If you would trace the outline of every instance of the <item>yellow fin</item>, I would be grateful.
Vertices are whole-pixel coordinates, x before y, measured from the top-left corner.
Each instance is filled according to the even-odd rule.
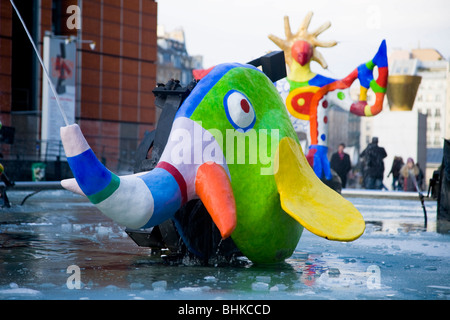
[[[354,207],[352,203],[345,199],[339,194],[320,181],[307,161],[298,143],[293,138],[285,137],[280,141],[275,158],[275,178],[280,197],[281,205],[284,211],[291,216],[308,230],[317,235],[330,240],[343,241],[351,241],[356,239],[361,236],[365,229],[365,222],[360,212]]]

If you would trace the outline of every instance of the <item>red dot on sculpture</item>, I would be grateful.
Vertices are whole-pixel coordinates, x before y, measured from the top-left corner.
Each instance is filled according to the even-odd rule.
[[[248,113],[250,109],[250,107],[248,101],[244,99],[242,99],[240,103],[240,105],[242,109],[245,113]]]
[[[328,101],[326,100],[325,99],[322,103],[323,108],[327,108],[328,106]]]

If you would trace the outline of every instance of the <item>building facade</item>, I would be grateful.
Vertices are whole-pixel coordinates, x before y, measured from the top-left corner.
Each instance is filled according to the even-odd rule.
[[[427,148],[438,148],[442,149],[443,143],[443,138],[450,138],[450,115],[448,110],[450,107],[450,74],[449,63],[436,49],[415,49],[410,51],[396,51],[391,54],[390,59],[390,74],[398,74],[417,75],[422,77],[421,81],[414,103],[413,110],[417,110],[420,113],[427,115]]]
[[[106,164],[112,171],[129,171],[133,166],[135,150],[145,131],[155,128],[155,109],[152,91],[156,84],[157,36],[157,3],[153,0],[114,0],[108,1],[44,0],[38,1],[14,0],[23,18],[42,57],[44,35],[50,32],[56,37],[66,37],[76,42],[76,99],[75,122],[79,124],[93,150]],[[41,137],[42,85],[42,71],[31,45],[9,1],[1,0],[0,5],[0,119],[4,127],[15,128],[14,144],[0,144],[4,158],[39,159],[39,141]],[[70,5],[79,9],[79,15],[74,18]],[[73,28],[73,19],[79,19],[77,28]],[[88,45],[95,43],[94,50]]]
[[[192,56],[188,54],[186,47],[185,35],[183,29],[180,28],[170,32],[166,32],[163,26],[158,26],[158,38],[157,43],[158,47],[157,64],[157,82],[161,83],[165,83],[171,79],[175,79],[180,80],[181,84],[184,86],[191,82],[193,78],[192,70],[197,69],[202,69],[203,60],[202,56]]]

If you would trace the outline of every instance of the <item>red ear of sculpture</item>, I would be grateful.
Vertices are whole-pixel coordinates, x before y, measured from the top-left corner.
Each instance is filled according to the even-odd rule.
[[[192,70],[194,79],[199,80],[200,80],[206,76],[215,66],[213,66],[207,69],[194,69],[193,72]]]
[[[206,162],[199,167],[197,172],[195,184],[196,193],[202,201],[215,224],[218,228],[223,239],[225,239],[231,235],[236,226],[236,205],[230,180],[224,168],[221,166],[213,162]]]

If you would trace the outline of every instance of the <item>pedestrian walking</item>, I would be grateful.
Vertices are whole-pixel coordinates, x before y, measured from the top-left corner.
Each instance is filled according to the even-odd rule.
[[[378,137],[373,137],[371,142],[367,147],[361,154],[360,157],[364,158],[365,162],[364,171],[364,185],[366,189],[375,189],[382,190],[383,186],[384,164],[383,159],[387,157],[387,154],[384,148],[378,146]]]
[[[344,151],[345,147],[345,143],[341,143],[338,147],[338,151],[332,154],[332,156],[330,162],[330,166],[339,176],[341,180],[342,186],[342,188],[345,188],[347,183],[347,175],[351,168],[350,156],[346,153]]]

